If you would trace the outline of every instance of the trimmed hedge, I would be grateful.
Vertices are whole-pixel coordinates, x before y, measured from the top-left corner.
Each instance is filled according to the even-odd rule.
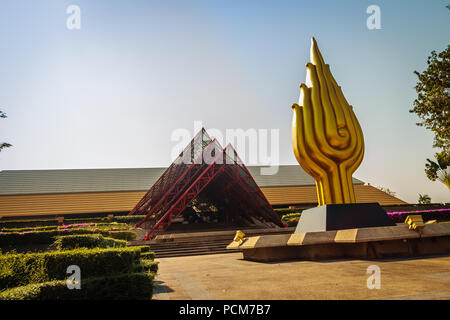
[[[127,244],[125,240],[118,240],[111,238],[106,238],[99,234],[95,234],[93,235],[73,235],[56,237],[56,239],[52,246],[53,246],[58,250],[70,250],[78,248],[113,248],[126,247]]]
[[[132,227],[125,223],[111,222],[113,223],[89,223],[73,224],[53,226],[36,227],[18,228],[3,228],[0,232],[13,232],[46,231],[52,231],[68,229],[69,230],[87,228],[97,228],[104,231],[111,230],[128,230]]]
[[[121,231],[111,230],[106,233],[101,231],[102,235],[116,239],[119,239],[128,241],[135,240],[137,236],[137,233],[132,231]]]
[[[143,270],[146,272],[148,272],[157,273],[158,269],[158,266],[159,262],[157,262],[149,260],[141,260],[141,265],[143,266]]]
[[[284,215],[292,213],[301,213],[301,212],[306,209],[298,208],[291,209],[289,208],[275,208],[274,211],[279,214],[282,215]]]
[[[142,245],[144,246],[135,246],[138,247],[141,249],[141,253],[146,253],[149,252],[150,252],[150,246],[146,245]],[[141,255],[142,258],[142,254]]]
[[[140,264],[140,259],[141,247],[126,247],[128,248],[94,249],[78,249],[67,251],[38,253],[16,254],[7,254],[0,256],[0,290],[12,287],[55,280],[64,280],[67,276],[67,267],[71,265],[76,265],[81,268],[81,278],[104,276],[114,274],[132,272],[136,265]]]
[[[64,231],[60,230],[46,231],[39,231],[17,232],[0,233],[0,247],[4,247],[17,245],[40,244],[51,244],[55,239],[55,237],[59,236],[75,234],[94,234],[99,232],[85,229],[75,229],[73,230],[68,230]]]
[[[142,252],[141,250],[141,261],[144,260],[154,260],[155,258],[155,253],[153,252]]]
[[[52,244],[58,236],[88,234],[100,234],[106,237],[122,240],[126,240],[128,241],[136,239],[137,233],[132,231],[114,230],[103,230],[100,228],[93,229],[71,229],[43,231],[8,232],[6,233],[0,231],[0,247],[9,247],[19,245]]]
[[[294,227],[297,225],[301,215],[301,213],[296,212],[298,213],[289,213],[282,216],[281,220],[289,227]]]
[[[106,217],[97,217],[75,218],[70,218],[64,219],[64,223],[76,224],[77,223],[92,223],[109,222],[128,223],[136,223],[142,220],[146,215],[135,215],[133,216],[114,216],[111,220]],[[57,219],[46,219],[24,220],[6,220],[4,221],[0,220],[0,230],[7,228],[29,228],[49,226],[56,226],[60,225]]]
[[[0,293],[0,299],[13,300],[114,300],[134,300],[141,299],[146,300],[151,299],[153,291],[153,283],[154,273],[136,273],[122,274],[104,277],[92,278],[84,278],[82,273],[81,280],[81,289],[68,289],[66,281],[56,281],[34,284],[13,288]]]
[[[145,215],[134,215],[132,216],[117,216],[113,217],[113,221],[127,223],[137,223],[139,222],[147,216]]]

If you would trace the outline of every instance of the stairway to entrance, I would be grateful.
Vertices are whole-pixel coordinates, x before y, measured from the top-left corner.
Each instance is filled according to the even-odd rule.
[[[231,230],[222,230],[198,232],[183,232],[169,233],[157,236],[154,240],[146,241],[140,240],[134,241],[130,241],[128,245],[150,245],[151,251],[155,252],[157,258],[177,257],[186,256],[214,254],[237,252],[241,250],[227,250],[226,247],[234,238],[237,229]],[[246,229],[240,229],[245,233],[247,237],[268,234],[277,234],[294,233],[295,227],[283,228],[258,229],[254,228]]]

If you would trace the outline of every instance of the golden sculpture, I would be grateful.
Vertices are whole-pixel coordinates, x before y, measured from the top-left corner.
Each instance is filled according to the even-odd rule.
[[[341,90],[330,71],[329,65],[325,64],[322,56],[318,48],[316,40],[312,37],[311,52],[311,62],[306,64],[307,71],[306,82],[309,86],[305,84],[300,85],[300,96],[299,103],[292,106],[294,113],[292,131],[292,139],[295,156],[303,169],[315,179],[317,190],[319,206],[326,204],[355,203],[355,198],[352,181],[352,175],[361,163],[364,153],[364,142],[362,130],[352,108],[346,100]]]

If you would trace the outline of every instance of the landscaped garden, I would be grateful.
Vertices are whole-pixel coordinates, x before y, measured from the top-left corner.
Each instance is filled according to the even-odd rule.
[[[38,300],[55,299],[90,299],[151,299],[153,291],[153,280],[159,265],[154,260],[155,256],[148,246],[128,246],[128,241],[136,239],[137,235],[131,224],[143,217],[118,217],[96,218],[32,220],[0,220],[0,299]]]

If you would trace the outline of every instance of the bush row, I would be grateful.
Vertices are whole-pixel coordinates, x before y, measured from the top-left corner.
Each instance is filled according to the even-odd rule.
[[[137,235],[135,232],[131,231],[109,230],[89,229],[68,229],[64,230],[60,230],[19,232],[12,232],[4,233],[0,232],[0,247],[9,247],[18,245],[52,244],[58,236],[88,234],[100,234],[107,237],[128,241],[136,239]]]
[[[125,223],[111,222],[113,223],[86,223],[72,224],[53,226],[36,227],[16,228],[3,228],[0,232],[18,232],[39,231],[51,231],[67,229],[76,229],[94,227],[98,228],[102,230],[127,230],[131,229],[131,226]]]
[[[141,262],[140,266],[142,267],[142,271],[145,272],[151,272],[156,274],[158,270],[158,266],[159,262],[157,262],[149,260],[141,260]]]
[[[18,287],[7,290],[0,293],[0,299],[9,300],[104,300],[126,300],[151,299],[153,290],[153,282],[154,274],[149,272],[142,272],[138,273],[125,273],[103,277],[89,278],[81,277],[81,289],[69,289],[65,281],[56,281],[33,284]]]
[[[99,248],[91,249],[78,249],[67,251],[62,251],[38,253],[16,254],[5,254],[0,257],[0,290],[13,287],[56,280],[64,280],[67,276],[67,268],[72,265],[76,265],[80,267],[82,278],[96,277],[122,273],[129,273],[134,271],[136,267],[140,262],[141,247],[128,247],[122,248],[101,249]]]
[[[136,223],[142,220],[146,216],[142,215],[135,215],[131,216],[114,216],[111,220],[106,217],[97,217],[75,218],[70,218],[64,219],[64,223],[69,224],[84,223],[107,222],[132,223]],[[7,228],[22,228],[42,226],[57,226],[59,225],[58,221],[55,217],[54,219],[46,219],[24,220],[6,220],[4,221],[0,220],[0,230]]]
[[[106,237],[106,238],[99,234],[92,235],[76,235],[62,236],[56,237],[55,242],[51,245],[58,250],[70,250],[78,248],[113,248],[126,247],[127,243],[125,240],[118,240],[111,238]]]
[[[294,209],[286,208],[275,208],[274,211],[280,215],[284,215],[292,213],[300,213],[305,209],[299,208],[292,208]]]
[[[147,252],[141,251],[141,260],[154,260],[155,258],[155,253],[153,252]]]

